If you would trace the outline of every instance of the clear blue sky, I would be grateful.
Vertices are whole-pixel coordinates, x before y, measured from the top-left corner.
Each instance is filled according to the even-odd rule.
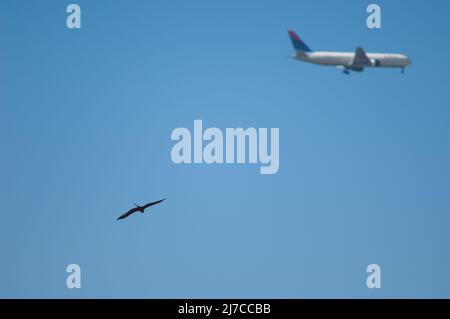
[[[67,1],[4,1],[0,1],[0,132],[1,150],[0,297],[137,297],[141,298],[236,297],[300,298],[305,297],[450,297],[450,155],[449,43],[448,1],[73,1],[82,7],[82,30],[69,30],[65,26]],[[192,128],[194,119],[202,119],[205,127],[280,127],[280,169],[277,175],[259,175],[259,165],[174,165],[170,159],[171,131],[178,126]],[[293,52],[286,30],[293,28],[312,49],[352,51],[361,45],[369,52],[407,53],[414,63],[403,76],[399,70],[371,69],[346,76],[336,69],[311,65],[285,58]],[[117,222],[116,217],[136,203],[143,203],[164,197],[168,200],[148,213]],[[366,6],[373,2],[382,6],[382,30],[366,29]],[[382,289],[370,291],[366,286],[366,265],[373,263],[382,266]],[[82,289],[69,290],[65,285],[67,264],[78,263],[82,270]]]

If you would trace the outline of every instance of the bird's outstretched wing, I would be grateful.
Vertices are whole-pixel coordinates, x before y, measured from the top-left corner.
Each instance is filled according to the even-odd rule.
[[[128,211],[122,215],[117,218],[117,220],[124,219],[126,218],[137,211],[138,211],[138,207],[134,207],[136,208],[133,208]]]
[[[151,206],[156,205],[160,203],[166,199],[167,198],[163,198],[163,199],[149,203],[143,206],[144,210],[145,209]]]

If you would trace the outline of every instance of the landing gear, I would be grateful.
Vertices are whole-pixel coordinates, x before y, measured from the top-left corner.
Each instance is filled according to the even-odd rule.
[[[347,70],[343,70],[342,72],[347,75],[348,75],[351,73]]]
[[[403,66],[401,69],[401,74],[404,74],[405,72],[405,70]]]

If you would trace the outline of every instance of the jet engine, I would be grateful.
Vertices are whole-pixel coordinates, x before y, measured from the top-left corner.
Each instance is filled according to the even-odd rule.
[[[375,67],[379,67],[381,64],[380,60],[374,59],[370,59],[371,66]]]

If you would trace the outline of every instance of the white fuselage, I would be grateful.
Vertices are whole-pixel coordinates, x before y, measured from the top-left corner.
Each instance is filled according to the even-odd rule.
[[[296,59],[316,64],[334,66],[350,67],[355,57],[355,52],[335,52],[315,51],[313,52],[298,52],[295,57]],[[411,61],[405,55],[399,54],[373,53],[367,53],[367,56],[371,62],[370,65],[365,65],[365,67],[371,66],[372,67],[394,67],[403,68],[411,64]]]

